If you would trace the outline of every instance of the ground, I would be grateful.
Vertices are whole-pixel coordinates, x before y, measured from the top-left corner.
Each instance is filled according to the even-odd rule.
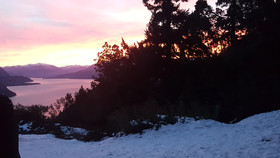
[[[178,123],[174,125],[168,125],[164,126],[157,131],[153,130],[146,130],[143,135],[138,134],[119,137],[107,138],[99,142],[83,142],[75,140],[64,140],[56,138],[52,135],[20,135],[20,153],[22,158],[150,158],[227,158],[280,158],[280,110],[256,115],[235,124],[225,124],[210,120],[194,120],[189,118],[183,123]]]

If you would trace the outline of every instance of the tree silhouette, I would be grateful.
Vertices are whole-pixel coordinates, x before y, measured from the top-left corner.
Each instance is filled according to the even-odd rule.
[[[274,0],[250,0],[252,1],[247,0],[243,0],[241,1],[240,1],[243,11],[245,20],[243,21],[242,25],[247,28],[249,32],[251,32],[258,29],[264,27],[262,26],[267,25],[264,23],[270,23],[270,26],[272,23],[270,22],[275,21],[275,18],[278,18],[277,14],[277,9],[279,12],[279,4],[277,8],[277,2],[278,4],[280,3]]]
[[[178,12],[180,12],[179,8],[180,2],[185,2],[188,0],[143,0],[144,5],[152,12],[152,16],[148,25],[148,27],[146,31],[145,32],[146,38],[146,42],[149,44],[154,46],[164,48],[158,50],[159,52],[158,53],[168,59],[171,59],[175,52],[174,47],[175,40],[174,37],[174,30],[176,30],[178,25],[178,19],[176,22],[176,18],[180,13]]]
[[[218,0],[217,3],[217,5],[223,7],[227,7],[227,9],[224,13],[220,8],[218,11],[219,16],[217,20],[216,26],[222,34],[221,39],[227,41],[228,43],[228,45],[234,44],[235,43],[237,39],[237,35],[236,34],[238,31],[243,29],[243,25],[241,25],[243,18],[244,18],[243,15],[240,2],[239,0]]]
[[[201,58],[210,56],[211,52],[211,47],[213,43],[212,37],[213,39],[214,32],[212,31],[214,14],[212,9],[208,4],[206,0],[198,0],[196,3],[194,12],[188,15],[187,15],[186,19],[180,29],[181,29],[181,35],[177,35],[182,38],[181,39],[180,43],[181,49],[181,57],[179,58],[183,58],[186,56],[182,53],[186,52],[187,53],[187,57],[196,57]]]
[[[121,70],[123,66],[123,63],[128,54],[125,52],[127,52],[129,48],[127,44],[122,39],[122,44],[123,48],[115,44],[113,46],[108,44],[106,41],[104,45],[103,46],[103,51],[99,52],[98,55],[98,61],[96,65],[97,67],[97,72],[100,72],[99,77],[97,80],[97,81],[102,80],[107,80],[105,79],[111,80],[113,76]]]
[[[218,9],[217,13],[219,17],[217,19],[216,26],[222,35],[221,36],[221,40],[224,40],[228,42],[228,45],[235,43],[239,36],[237,32],[246,30],[247,34],[256,30],[264,28],[264,26],[268,26],[264,23],[271,23],[273,20],[275,23],[277,16],[274,15],[277,14],[277,6],[278,2],[274,0],[218,0],[216,5],[227,8],[226,10],[222,11],[222,9]]]
[[[143,0],[144,5],[153,13],[145,33],[146,39],[132,46],[127,45],[123,39],[121,46],[104,43],[102,52],[98,54],[97,70],[101,73],[99,77],[92,85],[92,89],[81,89],[74,97],[68,96],[69,104],[60,116],[63,123],[76,126],[83,125],[100,129],[107,133],[125,131],[131,120],[143,120],[147,116],[162,114],[171,116],[178,115],[209,118],[224,122],[238,121],[250,115],[279,108],[280,99],[279,68],[279,49],[280,7],[279,0],[218,0],[218,4],[221,8],[217,8],[215,13],[205,0],[197,0],[195,10],[191,12],[179,8],[180,3],[186,0]],[[212,56],[212,49],[218,45],[223,45],[227,47],[220,55]],[[247,32],[241,39],[237,34],[240,30]]]

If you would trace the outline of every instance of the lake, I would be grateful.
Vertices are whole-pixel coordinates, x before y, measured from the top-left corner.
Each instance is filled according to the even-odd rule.
[[[72,93],[72,95],[79,90],[82,85],[85,88],[90,88],[90,83],[93,79],[48,79],[36,78],[32,78],[33,81],[40,84],[36,85],[20,86],[9,86],[8,89],[9,89],[17,94],[15,97],[10,98],[14,104],[18,104],[19,103],[26,106],[38,104],[47,106],[53,103],[58,99],[62,97],[65,97],[66,93]]]

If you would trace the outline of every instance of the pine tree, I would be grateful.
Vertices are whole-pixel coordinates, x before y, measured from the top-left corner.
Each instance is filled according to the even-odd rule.
[[[216,5],[227,8],[226,13],[220,12],[219,18],[217,20],[216,27],[220,30],[218,31],[223,32],[222,37],[221,35],[223,41],[224,40],[228,42],[228,45],[234,44],[236,42],[237,38],[236,34],[238,31],[243,29],[241,24],[243,19],[243,16],[239,0],[218,0]]]
[[[183,40],[183,44],[186,45],[186,48],[188,56],[191,56],[201,58],[205,57],[210,56],[211,52],[210,48],[213,42],[212,37],[215,34],[212,30],[213,25],[212,20],[213,22],[214,14],[212,8],[208,4],[206,0],[198,0],[196,3],[194,12],[189,15],[186,22],[185,23],[185,27],[181,28],[183,29],[183,34],[185,38],[181,39]]]
[[[180,2],[184,2],[187,0],[143,0],[144,5],[152,12],[152,16],[148,25],[148,27],[146,31],[145,30],[146,40],[147,43],[156,47],[159,47],[164,48],[158,52],[160,54],[168,59],[171,59],[175,51],[174,50],[174,45],[175,41],[174,36],[174,30],[177,30],[176,26],[177,24],[175,20],[178,15]]]

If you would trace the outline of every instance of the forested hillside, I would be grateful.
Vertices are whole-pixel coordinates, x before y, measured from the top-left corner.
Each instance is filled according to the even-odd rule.
[[[140,132],[144,129],[169,123],[176,123],[172,116],[190,116],[196,118],[208,118],[227,123],[232,123],[257,113],[280,109],[280,75],[279,71],[280,57],[279,51],[280,33],[280,1],[268,0],[217,0],[217,8],[210,7],[206,0],[198,0],[193,11],[186,10],[179,7],[184,0],[143,0],[143,4],[151,11],[152,15],[145,31],[145,39],[129,47],[123,38],[121,45],[111,45],[106,42],[103,46],[103,51],[99,53],[99,58],[96,69],[100,74],[98,78],[92,82],[92,89],[81,88],[74,97],[67,95],[60,105],[64,108],[59,108],[55,120],[64,125],[83,127],[94,131],[90,137],[109,135],[122,131],[129,133]],[[137,126],[132,125],[131,120],[137,122]],[[167,116],[163,121],[160,116]]]

